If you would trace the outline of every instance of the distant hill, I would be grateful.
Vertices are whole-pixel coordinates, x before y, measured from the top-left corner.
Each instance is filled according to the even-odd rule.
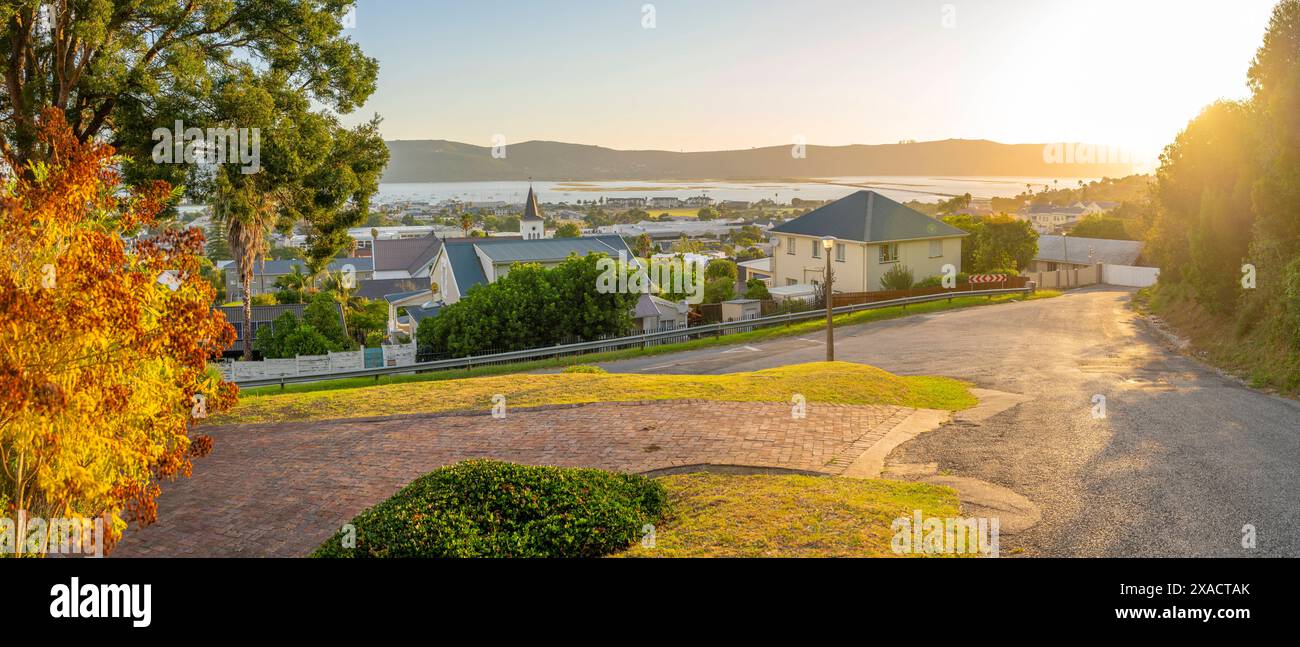
[[[442,140],[388,141],[391,157],[383,182],[428,182],[510,180],[654,180],[765,179],[881,175],[919,175],[1081,177],[1124,176],[1133,172],[1130,165],[1044,163],[1044,144],[1005,144],[984,140],[953,140],[879,145],[807,146],[804,159],[793,158],[791,145],[740,150],[700,152],[624,151],[594,146],[542,141],[532,141],[508,145],[504,159],[493,159],[492,148]]]

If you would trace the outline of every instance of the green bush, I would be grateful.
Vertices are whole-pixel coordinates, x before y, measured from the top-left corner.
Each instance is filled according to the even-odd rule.
[[[881,282],[882,290],[903,290],[911,288],[914,283],[914,276],[912,271],[908,267],[898,264],[885,272],[881,278]]]
[[[561,372],[564,373],[600,374],[604,374],[608,372],[601,367],[585,364],[578,364],[569,366],[563,368]]]
[[[595,557],[623,550],[642,537],[644,524],[658,523],[666,513],[667,493],[661,484],[643,476],[588,469],[530,466],[483,460],[473,460],[442,468],[420,477],[387,500],[361,513],[350,522],[355,529],[355,547],[343,547],[347,536],[342,531],[322,544],[311,556],[318,557]]]

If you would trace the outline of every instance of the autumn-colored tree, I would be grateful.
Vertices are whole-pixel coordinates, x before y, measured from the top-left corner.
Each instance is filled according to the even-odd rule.
[[[211,438],[189,434],[200,417],[232,406],[238,390],[207,367],[207,360],[233,343],[234,331],[212,307],[214,288],[200,276],[203,235],[195,229],[168,230],[127,243],[125,239],[157,224],[155,218],[173,196],[170,186],[158,181],[124,191],[113,149],[95,140],[79,143],[59,109],[44,112],[38,132],[46,156],[22,174],[0,168],[9,178],[0,189],[0,249],[6,250],[6,261],[0,264],[0,500],[6,501],[4,517],[23,511],[28,518],[103,519],[108,551],[131,521],[145,526],[155,520],[159,481],[190,474],[191,459],[211,451]]]

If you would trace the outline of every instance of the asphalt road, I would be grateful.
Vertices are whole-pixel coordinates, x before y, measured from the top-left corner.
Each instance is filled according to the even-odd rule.
[[[1097,287],[1043,300],[966,309],[837,329],[836,359],[872,364],[898,374],[946,375],[967,380],[981,387],[1029,395],[1033,398],[975,427],[950,425],[898,447],[890,460],[912,463],[937,462],[943,472],[982,479],[1016,490],[1042,507],[1043,520],[1037,527],[1003,540],[1003,553],[1058,556],[1300,556],[1300,403],[1256,392],[1168,349],[1127,307],[1130,291]],[[745,347],[717,348],[604,364],[614,372],[717,374],[823,360],[824,332],[803,338],[783,338]],[[1242,548],[1243,529],[1248,523],[1256,529],[1256,548]],[[1094,418],[1094,395],[1105,396],[1105,418]]]

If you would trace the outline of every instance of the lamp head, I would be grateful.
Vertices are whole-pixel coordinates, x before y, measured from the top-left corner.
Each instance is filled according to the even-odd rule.
[[[824,236],[822,239],[822,243],[823,249],[828,251],[832,249],[837,239],[832,236]]]

